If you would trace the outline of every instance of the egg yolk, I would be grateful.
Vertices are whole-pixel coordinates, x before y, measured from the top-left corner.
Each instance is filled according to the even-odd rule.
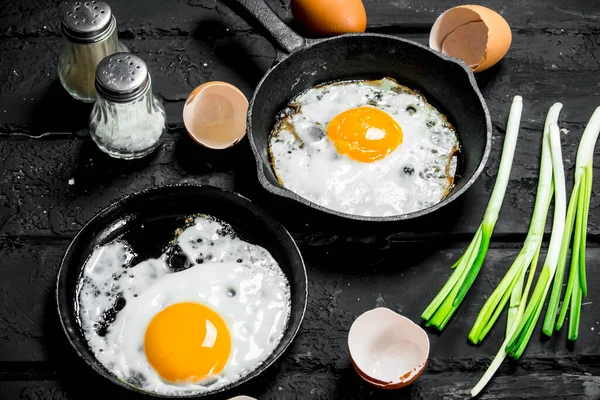
[[[402,143],[402,129],[394,119],[387,113],[376,108],[363,106],[347,110],[334,117],[330,122],[327,128],[328,137],[334,143],[338,153],[347,155],[354,160],[364,162],[372,162],[382,159],[393,151],[396,147]]]
[[[231,349],[231,340],[229,331],[224,321],[215,311],[208,307],[197,303],[185,302],[169,306],[153,317],[146,330],[144,344],[145,353],[150,364],[164,380],[172,382],[195,382],[211,375],[219,373],[224,367],[229,357]]]

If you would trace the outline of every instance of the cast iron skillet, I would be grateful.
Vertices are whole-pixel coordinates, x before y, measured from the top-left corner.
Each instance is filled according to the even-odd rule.
[[[256,161],[259,181],[267,191],[296,201],[315,209],[344,218],[365,221],[395,221],[411,219],[428,214],[452,202],[468,189],[478,177],[486,164],[491,145],[492,131],[489,113],[470,68],[461,61],[430,49],[418,43],[388,35],[372,34],[351,34],[325,39],[305,39],[294,32],[261,0],[222,0],[250,23],[261,28],[278,48],[284,52],[279,54],[276,64],[265,75],[256,89],[249,106],[247,132]],[[382,217],[360,216],[335,211],[311,202],[283,187],[278,181],[270,164],[268,152],[268,136],[275,122],[275,117],[295,95],[317,84],[334,81],[354,79],[380,79],[386,76],[395,78],[398,82],[423,93],[430,103],[440,110],[456,128],[462,147],[462,159],[460,173],[455,182],[455,187],[443,201],[429,208],[407,214]]]
[[[307,281],[306,270],[300,253],[295,243],[284,227],[248,200],[238,195],[209,186],[167,186],[148,190],[126,197],[104,209],[85,225],[70,244],[62,261],[58,275],[56,295],[59,316],[68,340],[80,357],[95,371],[115,384],[143,394],[153,394],[136,388],[116,378],[98,362],[87,345],[77,320],[75,305],[76,292],[83,265],[95,246],[106,244],[118,238],[126,240],[141,259],[159,256],[168,242],[172,240],[175,229],[182,226],[184,217],[199,213],[203,213],[217,217],[230,224],[243,239],[266,248],[275,258],[290,282],[292,307],[289,324],[282,340],[267,360],[254,371],[236,383],[211,393],[192,397],[204,397],[233,388],[259,375],[273,363],[288,347],[296,335],[304,315],[307,302]],[[157,397],[174,397],[154,394]]]

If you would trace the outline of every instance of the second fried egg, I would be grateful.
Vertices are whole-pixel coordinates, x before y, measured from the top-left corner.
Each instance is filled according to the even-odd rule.
[[[294,98],[280,114],[269,139],[269,151],[273,168],[283,186],[312,202],[336,211],[363,216],[384,216],[405,214],[427,208],[441,201],[452,188],[460,145],[454,128],[436,108],[429,104],[423,96],[388,77],[380,80],[341,82],[313,87]]]
[[[291,311],[290,287],[286,276],[275,259],[265,248],[242,240],[227,223],[212,217],[198,215],[188,220],[186,228],[178,232],[176,239],[160,257],[143,260],[127,242],[119,240],[95,248],[83,267],[76,303],[80,325],[88,345],[98,361],[117,378],[142,390],[166,396],[192,396],[215,391],[240,380],[258,367],[272,354],[284,335]]]

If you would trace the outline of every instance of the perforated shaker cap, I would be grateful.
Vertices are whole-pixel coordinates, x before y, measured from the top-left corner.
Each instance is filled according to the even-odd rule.
[[[108,100],[115,102],[127,102],[132,101],[140,97],[146,93],[150,86],[150,76],[146,64],[141,58],[129,53],[115,53],[104,58],[98,65],[96,72],[95,84],[98,94]]]
[[[113,33],[116,27],[116,22],[107,3],[100,1],[68,1],[64,3],[62,11],[62,20],[61,27],[63,35],[69,40],[73,42],[87,44],[102,41]]]

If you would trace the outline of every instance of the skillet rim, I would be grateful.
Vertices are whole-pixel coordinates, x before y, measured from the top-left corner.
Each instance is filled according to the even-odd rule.
[[[292,200],[311,208],[330,215],[349,220],[368,222],[395,222],[414,219],[434,212],[453,202],[471,187],[474,182],[478,179],[486,165],[491,151],[492,141],[492,125],[489,111],[486,103],[477,84],[474,74],[468,65],[463,61],[432,49],[427,46],[414,41],[386,34],[370,33],[350,33],[322,39],[311,39],[303,38],[305,45],[281,58],[277,58],[275,64],[267,71],[258,84],[250,101],[247,116],[247,134],[255,161],[258,179],[262,187],[272,194]],[[475,93],[482,107],[486,124],[486,143],[483,155],[475,171],[460,189],[451,191],[449,195],[441,201],[430,207],[410,213],[388,216],[368,216],[351,214],[334,210],[323,206],[306,199],[280,184],[276,185],[268,181],[263,168],[273,168],[269,163],[266,167],[255,141],[252,126],[252,116],[257,95],[262,88],[264,82],[279,65],[285,60],[296,55],[298,51],[303,51],[326,42],[338,40],[349,37],[371,37],[394,40],[423,49],[436,56],[444,62],[458,65],[467,75],[471,88]]]
[[[118,198],[98,212],[81,228],[70,242],[61,259],[56,279],[54,294],[56,309],[62,330],[71,348],[83,362],[101,377],[122,388],[137,394],[150,397],[168,399],[187,399],[214,398],[249,382],[265,373],[285,353],[296,338],[305,317],[308,303],[308,276],[305,262],[296,242],[284,225],[269,214],[248,198],[236,192],[209,185],[184,183],[157,186],[144,189]],[[76,328],[78,317],[69,311],[69,299],[66,293],[68,271],[74,267],[64,264],[85,231],[92,225],[116,210],[126,203],[153,192],[168,191],[172,189],[178,190],[183,188],[205,190],[240,198],[244,204],[240,206],[250,210],[265,220],[270,229],[274,229],[276,236],[282,235],[282,239],[278,239],[280,246],[287,242],[285,246],[297,258],[297,262],[301,268],[300,274],[303,279],[303,302],[297,326],[293,330],[288,341],[284,342],[278,355],[271,360],[266,360],[250,373],[239,380],[216,390],[209,392],[190,395],[178,395],[174,396],[158,393],[143,390],[119,379],[102,366],[95,357],[86,357],[78,348],[75,342],[80,340],[85,347],[85,340],[75,329],[71,332],[66,325],[71,324]],[[69,321],[65,321],[63,311],[67,312]]]

